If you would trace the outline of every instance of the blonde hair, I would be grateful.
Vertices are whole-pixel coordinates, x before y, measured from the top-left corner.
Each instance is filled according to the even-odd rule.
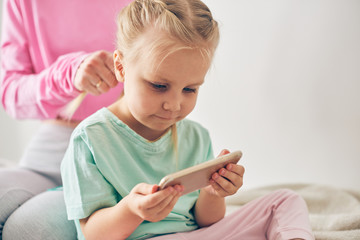
[[[144,58],[151,57],[158,65],[170,54],[180,49],[195,49],[199,50],[205,59],[211,62],[214,53],[219,41],[219,34],[218,23],[214,20],[210,9],[200,0],[135,0],[120,11],[117,18],[118,29],[117,34],[116,45],[123,57],[124,62],[137,60],[141,57]],[[177,154],[177,137],[176,124],[171,127],[175,151]],[[142,38],[143,34],[148,34],[149,38]]]
[[[118,26],[117,39],[116,45],[118,50],[122,53],[123,57],[128,60],[134,60],[145,56],[155,58],[160,57],[164,58],[172,52],[182,48],[199,49],[208,60],[211,60],[219,40],[219,36],[218,23],[213,19],[212,14],[207,6],[201,0],[136,0],[120,11],[117,21]],[[149,43],[149,38],[140,38],[143,34],[149,31],[153,38]],[[158,33],[166,33],[165,37]],[[146,52],[141,50],[146,46]]]
[[[213,19],[212,14],[208,7],[201,0],[136,0],[120,11],[117,21],[118,25],[117,40],[117,48],[122,54],[124,61],[129,61],[136,60],[141,57],[148,57],[159,60],[158,65],[162,61],[170,54],[175,51],[186,48],[191,49],[198,49],[206,59],[210,62],[212,58],[219,41],[219,34],[218,23]],[[176,123],[171,128],[173,141],[176,157],[176,169],[178,169],[178,146]],[[141,37],[144,33],[151,35],[151,39]]]

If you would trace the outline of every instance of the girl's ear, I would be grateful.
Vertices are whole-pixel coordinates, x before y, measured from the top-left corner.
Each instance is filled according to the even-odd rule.
[[[118,50],[115,50],[113,54],[114,65],[115,75],[118,81],[120,82],[124,82],[124,78],[125,74],[123,66],[123,57],[122,53]]]

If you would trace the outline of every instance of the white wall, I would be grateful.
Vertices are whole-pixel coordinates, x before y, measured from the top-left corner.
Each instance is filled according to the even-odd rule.
[[[211,131],[215,150],[219,152],[221,148],[240,149],[245,153],[242,162],[246,168],[244,187],[249,187],[282,182],[313,182],[345,187],[360,188],[360,1],[310,0],[287,0],[279,1],[257,0],[247,1],[235,0],[231,1],[205,0],[220,23],[222,37],[212,71],[202,90],[197,108],[191,117],[203,123]]]
[[[245,1],[241,0],[204,0],[212,10],[221,27],[221,40],[212,69],[201,91],[197,107],[190,117],[200,122],[209,129],[213,139],[214,149],[217,154],[222,148],[239,149],[244,153],[242,162],[246,169],[244,187],[248,188],[276,183],[305,182],[330,184],[336,186],[350,188],[360,188],[360,40],[360,0],[284,0],[280,1],[258,0]],[[37,127],[37,122],[22,122],[11,120],[0,109],[0,158],[18,159],[31,135]]]

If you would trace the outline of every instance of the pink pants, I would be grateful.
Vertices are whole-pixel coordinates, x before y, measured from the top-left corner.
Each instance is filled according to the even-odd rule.
[[[289,190],[277,190],[277,191],[252,201],[244,205],[234,212],[218,222],[208,227],[198,229],[193,231],[166,235],[152,238],[152,240],[178,239],[179,240],[200,240],[204,239],[209,240],[256,240],[269,239],[271,240],[300,238],[308,240],[313,240],[314,238],[309,222],[307,206],[303,199],[295,193]]]

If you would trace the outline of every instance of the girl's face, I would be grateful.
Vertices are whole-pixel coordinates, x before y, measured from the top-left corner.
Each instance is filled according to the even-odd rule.
[[[139,59],[138,61],[123,64],[124,95],[119,102],[119,118],[132,128],[136,132],[148,140],[152,140],[156,139],[166,132],[170,126],[183,119],[194,109],[196,102],[200,86],[203,84],[205,76],[209,68],[209,64],[198,50],[182,49],[169,55],[158,65],[145,59]],[[115,64],[120,55],[115,53]]]

